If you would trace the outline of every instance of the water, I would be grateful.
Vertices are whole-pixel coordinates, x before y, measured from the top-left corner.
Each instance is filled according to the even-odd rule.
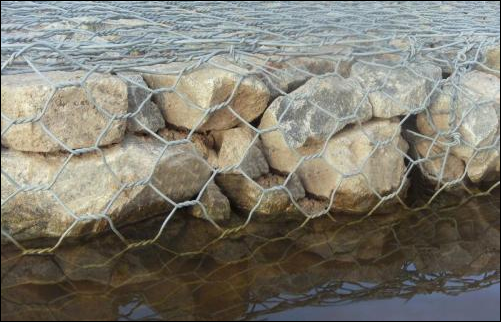
[[[500,320],[500,291],[499,284],[500,252],[499,191],[495,191],[491,196],[473,199],[459,207],[435,206],[425,211],[398,213],[374,216],[353,224],[353,217],[337,216],[335,222],[328,217],[313,221],[299,229],[299,223],[253,222],[247,229],[228,238],[218,238],[219,234],[202,221],[185,217],[170,223],[167,231],[156,244],[127,250],[114,235],[105,235],[85,241],[67,241],[52,255],[20,256],[12,247],[2,247],[2,320],[72,320],[79,319],[130,320],[357,320],[364,319],[387,320]],[[155,235],[159,222],[149,222],[122,230],[126,236],[140,240]]]

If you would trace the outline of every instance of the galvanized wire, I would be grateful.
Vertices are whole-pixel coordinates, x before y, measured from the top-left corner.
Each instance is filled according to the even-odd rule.
[[[107,220],[110,229],[129,247],[155,243],[179,209],[200,205],[206,219],[220,230],[223,236],[240,231],[252,221],[265,195],[277,191],[286,191],[291,203],[304,215],[306,221],[329,213],[342,181],[361,175],[379,201],[363,218],[369,217],[389,200],[395,200],[405,208],[417,210],[429,207],[438,195],[460,185],[469,195],[486,194],[499,185],[499,181],[492,183],[487,189],[477,190],[466,183],[467,169],[476,156],[485,151],[499,150],[499,130],[496,138],[486,146],[477,147],[462,138],[456,127],[432,137],[409,129],[405,134],[414,139],[423,139],[445,148],[445,154],[421,157],[395,147],[406,163],[405,176],[396,190],[384,196],[373,187],[362,168],[379,149],[390,146],[401,134],[396,130],[388,140],[379,141],[364,130],[358,114],[370,94],[385,86],[392,71],[402,69],[432,83],[430,94],[416,107],[407,106],[408,113],[399,119],[400,128],[406,129],[417,113],[426,113],[429,123],[434,124],[428,111],[431,98],[449,84],[457,88],[452,100],[462,94],[473,102],[472,110],[497,99],[479,103],[457,85],[464,74],[478,68],[499,76],[499,72],[485,65],[486,49],[499,44],[499,5],[491,2],[236,2],[70,2],[2,2],[1,75],[36,74],[50,84],[52,92],[40,114],[17,119],[2,112],[2,139],[14,126],[37,123],[68,157],[50,183],[42,185],[21,184],[2,168],[2,176],[16,188],[12,194],[2,197],[2,208],[20,193],[47,191],[75,220],[52,246],[44,249],[27,249],[2,226],[2,236],[16,245],[25,253],[44,253],[54,251],[80,222]],[[239,163],[223,168],[215,168],[199,155],[200,160],[211,169],[210,178],[192,200],[176,202],[161,192],[152,181],[153,169],[149,176],[134,182],[123,183],[102,212],[76,215],[52,189],[72,157],[99,152],[109,173],[117,179],[119,175],[108,165],[100,144],[115,121],[133,119],[147,134],[164,145],[155,163],[156,166],[168,149],[191,142],[205,119],[223,108],[229,111],[245,126],[253,131],[253,139]],[[339,117],[310,100],[311,105],[333,123],[332,130],[326,135],[321,149],[310,155],[303,155],[294,150],[299,161],[281,184],[266,188],[242,170],[242,163],[252,147],[266,133],[281,131],[280,120],[291,110],[293,101],[303,98],[283,91],[277,84],[276,78],[280,70],[267,63],[284,64],[304,78],[342,76],[339,69],[319,75],[289,62],[290,58],[313,58],[335,61],[361,62],[368,66],[387,69],[387,75],[379,87],[366,89],[362,100],[349,116]],[[333,170],[343,178],[321,211],[311,211],[301,206],[287,185],[305,162],[321,157],[325,154],[329,140],[335,136],[341,124],[352,123],[361,129],[374,148],[355,172],[345,173],[332,163]],[[42,120],[56,92],[67,87],[82,87],[95,107],[108,122],[92,146],[72,148],[51,132]],[[125,189],[147,185],[173,207],[152,239],[131,243],[119,232],[107,212]],[[229,229],[219,226],[208,214],[200,200],[204,192],[217,176],[236,171],[261,191],[261,195],[241,226]],[[214,58],[220,56],[237,65],[253,67],[241,73],[229,97],[223,102],[207,109],[197,106],[175,89],[182,76],[206,66],[224,69]],[[150,129],[136,117],[145,107],[150,98],[165,92],[176,93],[188,107],[204,112],[197,125],[181,140],[168,141]],[[241,116],[230,105],[244,79],[255,76],[267,81],[271,88],[290,101],[275,127],[261,129]],[[146,91],[147,96],[134,112],[111,114],[93,98],[86,82],[92,75],[111,74]],[[401,193],[407,188],[407,179],[426,162],[436,158],[443,159],[436,190],[426,203],[417,207],[402,200]],[[125,73],[159,73],[151,66],[180,62],[164,73],[178,76],[172,87],[151,89],[127,77]],[[451,148],[465,144],[474,151],[462,176],[450,181],[442,180]],[[54,83],[46,74],[52,71],[83,71],[84,75],[77,81],[68,83]],[[442,67],[446,78],[435,80],[414,68],[425,62],[431,62]],[[456,124],[462,124],[469,113],[463,113]],[[388,62],[381,62],[381,57],[392,57]]]

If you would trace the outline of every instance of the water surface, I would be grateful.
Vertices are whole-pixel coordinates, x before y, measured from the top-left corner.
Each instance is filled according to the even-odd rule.
[[[77,319],[134,320],[347,320],[365,319],[386,320],[499,320],[499,285],[500,251],[499,190],[486,197],[476,198],[459,207],[434,206],[427,210],[372,216],[353,224],[353,217],[323,218],[311,221],[300,228],[298,222],[253,222],[244,230],[224,238],[204,221],[185,217],[173,221],[156,244],[129,249],[114,235],[110,234],[82,241],[66,241],[54,254],[21,256],[13,247],[2,247],[2,320],[73,320]],[[122,229],[128,238],[143,240],[157,233],[159,222],[151,222]]]

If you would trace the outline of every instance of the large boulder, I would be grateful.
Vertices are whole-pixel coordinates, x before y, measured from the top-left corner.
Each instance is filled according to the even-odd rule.
[[[147,72],[143,73],[143,77],[150,87],[154,89],[170,89],[156,95],[155,99],[167,122],[179,127],[196,130],[201,132],[211,130],[222,130],[231,128],[241,122],[232,112],[230,108],[243,119],[249,122],[258,117],[265,109],[268,103],[270,93],[266,85],[255,76],[249,74],[247,70],[231,63],[219,57],[216,57],[195,69],[190,69],[191,66],[184,64],[169,64],[149,66]],[[207,110],[225,103],[229,103],[206,117]]]
[[[499,78],[479,71],[472,71],[462,76],[456,86],[446,86],[438,93],[434,95],[429,110],[417,116],[417,127],[420,133],[431,138],[437,137],[437,142],[443,145],[451,145],[452,154],[465,162],[468,178],[474,182],[494,180],[499,176],[499,170],[500,88]]]
[[[360,126],[356,126],[341,132],[328,141],[325,150],[321,156],[305,161],[299,168],[297,172],[307,192],[321,198],[335,198],[331,210],[352,213],[363,213],[369,211],[378,203],[381,198],[396,192],[403,192],[406,187],[404,156],[408,149],[408,144],[401,138],[401,128],[398,121],[386,120],[372,120]]]
[[[319,78],[314,78],[287,96],[277,98],[264,113],[259,128],[264,130],[276,127],[274,131],[261,134],[265,154],[271,167],[282,172],[291,172],[297,164],[304,149],[311,151],[311,146],[323,143],[347,125],[358,121],[364,122],[372,118],[372,107],[364,95],[361,87],[356,81],[336,76],[330,76]]]
[[[12,120],[25,120],[33,118],[33,122],[12,125],[6,133],[2,135],[2,145],[16,150],[38,152],[52,152],[64,149],[62,145],[52,138],[43,128],[42,124],[59,140],[69,148],[74,149],[92,147],[96,144],[103,146],[122,141],[126,126],[126,119],[120,119],[114,120],[101,138],[100,137],[114,115],[119,116],[127,113],[127,87],[124,82],[115,76],[93,73],[87,78],[82,86],[77,85],[85,76],[85,72],[63,72],[59,71],[43,73],[50,81],[43,79],[37,74],[1,75],[1,94],[2,114]],[[11,123],[2,117],[2,130]],[[52,84],[67,85],[56,90]]]
[[[434,87],[434,83],[440,80],[442,76],[441,68],[432,64],[424,62],[420,63],[413,63],[406,67],[399,66],[385,65],[385,63],[372,63],[356,62],[352,67],[350,76],[359,81],[362,85],[369,93],[369,100],[373,107],[373,117],[386,118],[418,112],[428,106],[427,101]]]
[[[135,222],[172,209],[172,205],[156,192],[153,187],[171,200],[177,202],[188,200],[196,195],[207,181],[210,175],[210,169],[204,162],[191,144],[170,146],[161,154],[165,145],[144,137],[127,136],[121,143],[95,153],[89,153],[69,158],[63,154],[48,155],[28,153],[9,150],[1,150],[2,169],[9,177],[2,175],[1,184],[2,201],[7,201],[2,206],[2,228],[18,241],[42,237],[59,237],[70,228],[69,236],[78,236],[88,233],[104,231],[109,228],[108,221],[99,216],[106,215],[117,226]],[[33,189],[40,186],[45,189]]]

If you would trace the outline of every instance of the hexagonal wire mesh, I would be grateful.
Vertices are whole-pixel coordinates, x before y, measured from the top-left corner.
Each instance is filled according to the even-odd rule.
[[[305,221],[324,215],[334,218],[338,212],[362,213],[356,220],[361,221],[394,205],[413,211],[430,207],[440,194],[460,190],[470,197],[488,194],[499,185],[499,6],[495,3],[366,2],[362,3],[242,2],[237,3],[175,2],[2,2],[2,243],[13,243],[25,253],[52,253],[67,238],[111,229],[129,248],[156,242],[177,213],[199,207],[199,215],[211,223],[225,236],[242,230],[256,217],[301,217]],[[245,220],[228,228],[204,200],[214,181]],[[129,241],[120,231],[120,227],[158,214],[167,214],[153,236],[140,241]],[[433,184],[434,191],[425,203],[415,204],[405,196],[417,179]],[[57,237],[49,248],[26,248],[23,242],[40,237]]]

